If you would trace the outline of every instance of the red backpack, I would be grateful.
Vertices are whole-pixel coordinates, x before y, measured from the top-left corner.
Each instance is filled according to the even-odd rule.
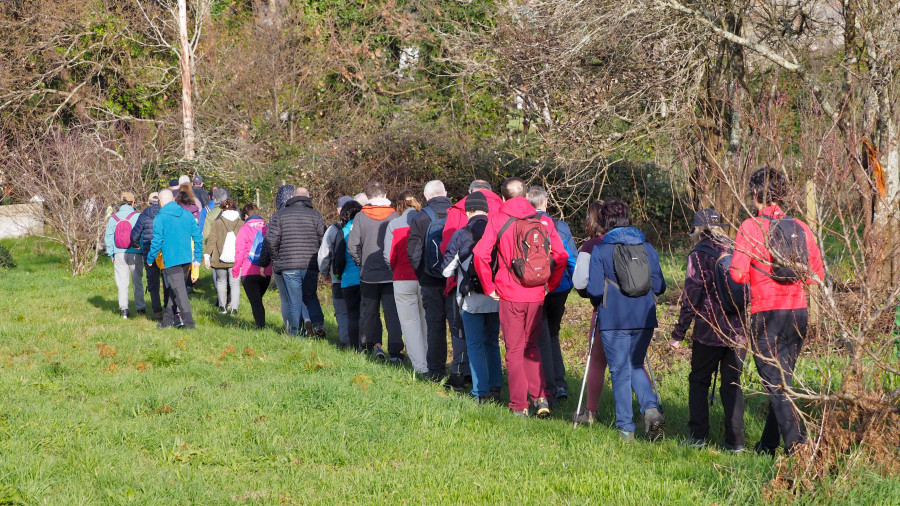
[[[500,239],[507,229],[511,228],[514,235],[514,245],[511,259],[503,261],[519,283],[525,287],[534,287],[546,285],[550,279],[554,264],[552,257],[550,237],[548,230],[536,215],[531,215],[520,219],[511,216],[500,230],[497,237],[498,252]]]
[[[137,212],[133,212],[123,221],[114,214],[111,216],[116,222],[114,233],[114,246],[121,249],[127,249],[131,248],[131,239],[132,225],[130,220]]]

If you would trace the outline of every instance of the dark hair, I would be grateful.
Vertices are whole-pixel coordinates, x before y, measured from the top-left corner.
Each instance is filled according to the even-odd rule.
[[[183,206],[187,206],[196,204],[196,198],[193,192],[189,183],[185,183],[179,187],[179,191],[175,197],[175,201]]]
[[[352,200],[344,205],[341,209],[340,214],[340,222],[342,227],[354,219],[357,214],[361,211],[363,206],[359,202]]]
[[[766,166],[757,170],[751,175],[749,183],[749,188],[751,195],[757,203],[766,205],[772,202],[782,205],[787,194],[788,188],[788,184],[787,179],[783,173],[771,167]]]
[[[224,210],[236,210],[237,208],[236,202],[232,199],[230,198],[226,198],[220,205],[223,211]]]
[[[413,208],[417,210],[421,210],[422,206],[416,197],[415,193],[411,190],[406,189],[400,193],[397,200],[394,204],[395,210],[399,216],[408,209]]]
[[[599,237],[603,235],[606,231],[603,225],[603,217],[602,212],[604,201],[602,200],[595,200],[589,205],[585,221],[585,232],[589,238]]]
[[[244,205],[241,211],[242,217],[246,220],[250,216],[254,215],[258,215],[260,211],[258,207],[255,203],[251,202]]]
[[[379,182],[374,181],[367,184],[364,191],[366,195],[369,199],[384,197],[386,193],[384,186]]]
[[[604,202],[601,211],[601,221],[604,231],[608,232],[615,228],[631,226],[630,211],[627,205],[619,199],[609,199]]]
[[[525,184],[524,180],[518,177],[510,177],[503,182],[501,189],[501,195],[506,200],[517,197],[524,196],[525,192]]]

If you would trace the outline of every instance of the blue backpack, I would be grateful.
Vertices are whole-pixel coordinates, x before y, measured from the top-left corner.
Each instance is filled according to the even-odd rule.
[[[262,266],[260,262],[264,240],[264,236],[262,230],[257,230],[256,234],[248,254],[248,258],[251,264],[258,266]]]
[[[441,267],[443,259],[441,251],[443,231],[446,221],[447,214],[445,212],[443,217],[438,217],[432,208],[426,206],[423,210],[429,217],[431,221],[426,231],[424,239],[425,243],[424,248],[424,253],[422,261],[424,273],[435,278],[444,278]]]

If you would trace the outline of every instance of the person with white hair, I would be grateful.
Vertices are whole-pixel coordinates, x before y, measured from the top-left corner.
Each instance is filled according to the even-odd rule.
[[[421,289],[425,313],[427,336],[427,354],[428,376],[435,381],[441,381],[446,374],[447,340],[447,324],[450,324],[453,355],[448,386],[459,389],[465,386],[466,376],[471,377],[465,353],[466,347],[459,322],[460,314],[455,296],[448,296],[445,292],[446,281],[442,270],[443,257],[442,248],[443,234],[449,210],[452,205],[443,183],[437,179],[426,183],[423,193],[427,203],[411,222],[407,250],[410,262],[415,270]]]

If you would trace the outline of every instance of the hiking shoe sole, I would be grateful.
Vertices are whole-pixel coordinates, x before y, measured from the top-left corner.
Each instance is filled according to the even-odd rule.
[[[663,434],[663,428],[665,424],[665,419],[658,409],[650,409],[644,414],[645,434],[649,440],[654,441],[658,440]]]
[[[547,399],[543,398],[539,398],[535,400],[536,414],[539,418],[544,419],[548,418],[550,415],[550,408]]]

